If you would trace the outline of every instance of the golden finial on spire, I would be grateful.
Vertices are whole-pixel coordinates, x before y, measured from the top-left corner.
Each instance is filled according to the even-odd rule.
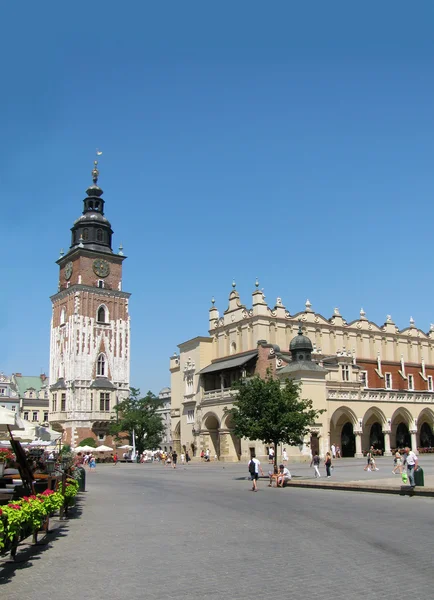
[[[99,172],[97,167],[98,163],[98,160],[94,160],[94,167],[92,171],[92,176],[93,182],[96,186],[98,180]],[[96,149],[96,155],[97,157],[102,155],[102,151]]]

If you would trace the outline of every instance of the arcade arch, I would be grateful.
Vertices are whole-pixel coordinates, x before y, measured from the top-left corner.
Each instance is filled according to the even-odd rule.
[[[330,443],[340,446],[342,457],[353,457],[356,452],[356,441],[354,431],[358,423],[356,415],[349,407],[344,406],[337,409],[333,414],[330,421]]]
[[[219,438],[220,421],[214,412],[208,412],[203,416],[201,431],[202,429],[203,438],[204,450],[209,449],[211,458],[215,456],[219,457],[220,453]]]

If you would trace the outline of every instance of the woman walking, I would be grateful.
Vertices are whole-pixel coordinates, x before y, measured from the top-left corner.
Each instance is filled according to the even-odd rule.
[[[314,468],[315,478],[320,478],[321,476],[319,470],[320,458],[317,451],[312,458],[312,460],[310,465],[312,468],[312,464]]]
[[[395,454],[394,461],[394,468],[392,471],[393,474],[396,474],[397,469],[401,475],[403,471],[402,460],[402,458],[400,452],[397,450]]]
[[[327,478],[330,478],[331,477],[331,473],[332,461],[330,452],[327,452],[326,455],[325,460],[326,474]]]

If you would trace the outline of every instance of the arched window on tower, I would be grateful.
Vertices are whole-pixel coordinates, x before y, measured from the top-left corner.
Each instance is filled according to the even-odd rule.
[[[64,306],[61,311],[60,320],[60,325],[64,325],[66,321],[66,312]]]
[[[88,235],[88,230],[86,227],[84,230],[83,228],[82,239],[85,241],[89,240],[88,239],[89,233]]]
[[[97,315],[97,321],[100,323],[106,323],[106,310],[105,306],[101,306],[98,308]]]
[[[97,361],[97,375],[100,376],[105,376],[106,374],[106,360],[104,354],[100,354]]]
[[[97,241],[103,241],[103,231],[102,229],[98,229],[97,232],[96,237]]]

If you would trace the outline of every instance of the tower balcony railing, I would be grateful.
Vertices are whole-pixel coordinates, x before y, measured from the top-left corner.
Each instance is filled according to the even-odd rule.
[[[78,420],[101,421],[113,421],[116,415],[115,411],[100,411],[72,410],[65,411],[49,412],[49,421],[57,421]]]

